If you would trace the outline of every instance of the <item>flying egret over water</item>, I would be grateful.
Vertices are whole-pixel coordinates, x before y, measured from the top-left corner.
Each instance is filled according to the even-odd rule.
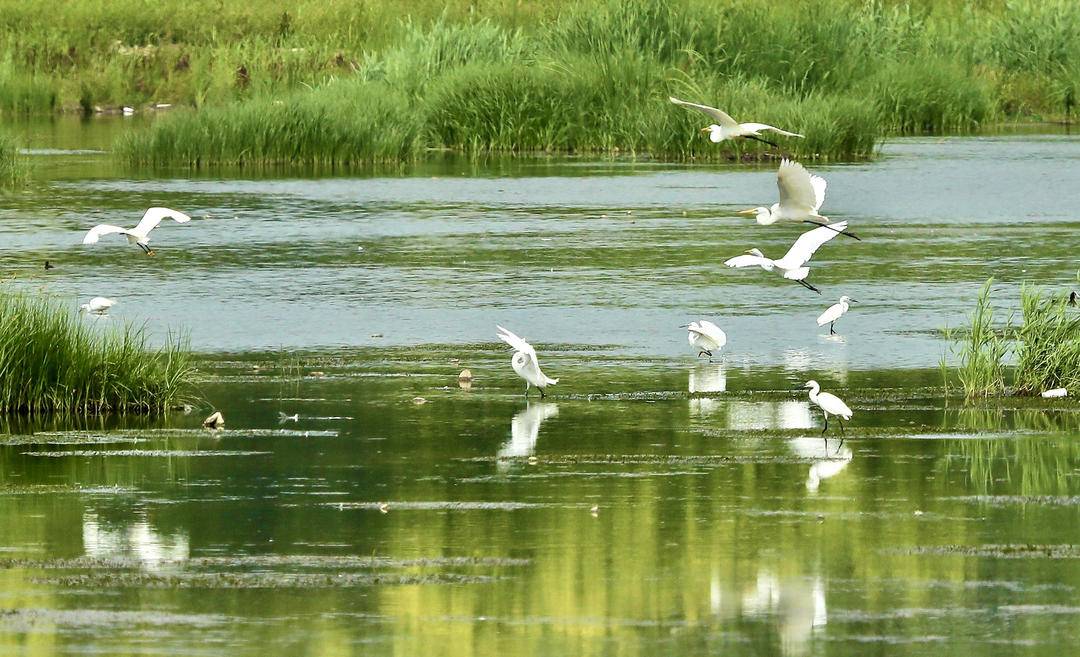
[[[88,313],[99,315],[105,315],[108,311],[116,302],[112,300],[101,296],[90,299],[88,303],[79,305],[79,312]]]
[[[777,174],[777,183],[780,200],[769,207],[758,207],[740,211],[740,214],[754,215],[758,224],[769,225],[778,222],[800,222],[826,226],[830,225],[827,217],[822,216],[818,213],[825,199],[827,183],[821,176],[811,175],[801,164],[785,158],[781,162]],[[843,234],[856,239],[862,239],[849,232]]]
[[[773,260],[768,258],[759,250],[755,248],[750,250],[745,254],[728,259],[724,264],[729,267],[738,268],[758,266],[767,271],[778,270],[784,277],[820,294],[820,290],[804,280],[810,272],[807,264],[818,248],[835,237],[848,226],[845,220],[827,227],[820,227],[803,233],[781,259]]]
[[[497,337],[515,349],[515,353],[511,361],[513,369],[527,383],[525,393],[527,397],[530,386],[535,386],[540,390],[541,398],[545,397],[545,388],[550,385],[556,385],[560,379],[553,379],[548,377],[541,371],[535,350],[530,344],[509,330],[497,325]]]
[[[713,323],[706,320],[692,322],[686,326],[688,330],[688,343],[699,350],[698,356],[705,354],[712,358],[714,350],[718,350],[724,347],[727,341],[727,336],[720,328]]]
[[[178,223],[187,223],[192,219],[186,214],[168,208],[152,207],[147,210],[138,224],[134,228],[129,229],[107,224],[99,224],[88,231],[83,240],[83,244],[96,244],[102,236],[112,234],[124,234],[130,243],[137,244],[148,255],[154,255],[154,251],[148,246],[150,232],[160,224],[165,218],[172,218]]]
[[[731,116],[719,109],[678,99],[674,97],[668,97],[671,103],[693,109],[701,112],[717,122],[701,130],[709,134],[710,142],[719,143],[723,141],[742,137],[756,140],[777,147],[775,143],[761,137],[760,132],[764,130],[772,131],[782,135],[801,138],[805,135],[786,131],[770,125],[759,123],[737,123]]]
[[[821,392],[819,384],[815,380],[810,380],[802,387],[809,390],[809,401],[818,406],[823,412],[825,423],[822,434],[828,430],[828,420],[830,415],[836,416],[841,428],[841,433],[845,432],[842,420],[850,420],[852,411],[843,401],[831,393]],[[841,438],[841,447],[844,442]]]
[[[830,335],[835,334],[834,323],[849,310],[849,304],[857,301],[845,295],[840,297],[838,303],[832,305],[817,318],[817,323],[819,326],[830,325]]]

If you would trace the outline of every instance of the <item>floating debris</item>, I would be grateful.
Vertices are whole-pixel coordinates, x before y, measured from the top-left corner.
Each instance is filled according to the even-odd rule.
[[[271,451],[213,450],[196,451],[190,450],[72,450],[70,451],[57,451],[53,452],[35,451],[21,452],[23,456],[56,458],[67,457],[165,457],[169,458],[178,457],[213,457],[271,455]]]
[[[458,382],[465,381],[473,381],[473,375],[471,370],[466,368],[461,371],[458,376]]]
[[[1059,398],[1066,397],[1068,393],[1066,388],[1056,388],[1054,389],[1047,390],[1041,393],[1041,397],[1046,398]]]
[[[415,397],[411,400],[413,404],[420,405],[428,403],[428,400],[425,398],[420,396],[416,396],[418,397]]]
[[[216,411],[203,421],[203,427],[214,429],[224,426],[225,422],[223,416],[220,411]]]

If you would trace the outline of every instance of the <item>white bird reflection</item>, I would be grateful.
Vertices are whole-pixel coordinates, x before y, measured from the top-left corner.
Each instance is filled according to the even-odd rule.
[[[802,429],[814,427],[809,401],[777,401],[759,402],[737,401],[729,402],[727,422],[727,428],[739,430]]]
[[[535,449],[541,424],[546,420],[558,414],[558,405],[553,403],[529,403],[526,408],[515,415],[511,422],[511,439],[503,444],[497,454],[497,463],[500,469],[506,469],[509,465],[506,459],[511,459],[530,456]]]
[[[763,569],[759,571],[753,590],[744,592],[742,599],[742,615],[747,616],[775,615],[781,641],[781,654],[797,657],[809,653],[809,643],[814,632],[827,624],[827,610],[823,580],[818,576],[808,581],[802,578],[781,580],[770,571]]]
[[[845,469],[853,458],[853,453],[848,447],[842,446],[838,450],[826,444],[823,439],[814,437],[801,437],[789,441],[789,446],[794,454],[800,457],[814,459],[809,469],[806,485],[807,490],[813,493],[817,493],[822,480],[835,476]]]
[[[88,557],[103,559],[131,559],[137,561],[143,568],[156,569],[166,564],[188,560],[190,554],[189,538],[184,532],[178,532],[167,535],[156,531],[144,517],[132,524],[115,528],[103,526],[96,513],[87,512],[83,514],[82,529],[84,550]]]
[[[696,366],[688,371],[688,392],[692,395],[699,393],[721,393],[726,391],[727,383],[726,375],[723,365],[713,363]],[[694,416],[703,416],[711,414],[723,405],[723,402],[717,399],[705,397],[692,397],[689,401],[690,413]]]

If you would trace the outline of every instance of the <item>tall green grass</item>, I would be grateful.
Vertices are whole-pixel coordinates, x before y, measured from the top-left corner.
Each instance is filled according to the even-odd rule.
[[[117,412],[160,413],[184,399],[194,372],[191,359],[181,340],[170,340],[162,349],[151,349],[144,329],[128,325],[106,327],[85,321],[72,310],[45,299],[0,293],[0,413],[92,413]]]
[[[6,133],[0,132],[0,188],[12,186],[25,179],[27,172],[27,166],[24,159],[20,156],[15,139]]]
[[[960,360],[955,373],[967,398],[986,397],[1004,394],[1006,389],[1007,361],[1011,356],[1016,360],[1011,370],[1014,393],[1021,395],[1036,395],[1048,389],[1063,387],[1075,394],[1080,391],[1080,312],[1067,304],[1068,297],[1047,298],[1037,289],[1025,286],[1021,292],[1022,324],[1014,328],[1011,318],[1003,327],[995,327],[990,297],[992,278],[981,288],[970,323],[970,330],[962,335],[947,331],[947,338],[957,342]],[[948,373],[943,360],[942,371],[948,386]]]

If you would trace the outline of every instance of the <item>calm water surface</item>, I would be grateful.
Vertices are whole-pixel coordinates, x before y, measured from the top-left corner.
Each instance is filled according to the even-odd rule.
[[[817,167],[831,182],[826,212],[849,220],[866,241],[835,241],[818,252],[812,277],[823,297],[763,272],[725,270],[719,262],[752,246],[781,253],[799,230],[759,228],[731,213],[773,199],[773,173],[765,168],[581,162],[439,163],[396,174],[282,178],[247,174],[130,176],[96,152],[123,123],[32,126],[36,178],[29,192],[2,198],[0,251],[15,288],[54,295],[64,302],[99,294],[121,301],[109,322],[144,321],[158,334],[182,325],[206,359],[199,388],[206,402],[189,415],[68,422],[4,420],[0,448],[0,649],[5,654],[852,655],[1066,655],[1080,638],[1080,410],[1071,402],[1031,402],[969,408],[944,403],[935,366],[945,349],[937,329],[962,323],[980,283],[993,272],[1004,308],[1025,280],[1063,291],[1076,282],[1075,243],[1080,195],[1075,138],[1056,136],[897,141],[876,163]],[[80,246],[81,232],[97,222],[133,224],[152,203],[191,211],[194,223],[159,228],[154,259],[122,243]],[[540,345],[544,369],[563,380],[547,400],[524,400],[504,348],[491,342],[498,321]],[[811,376],[842,395],[856,411],[845,441],[820,438],[821,419],[792,388]],[[715,364],[696,360],[678,324],[709,317],[728,331],[729,346]],[[861,300],[830,339],[812,321],[840,293]],[[209,406],[224,410],[228,428],[214,434],[198,427]],[[466,366],[477,376],[468,391],[455,378]]]

